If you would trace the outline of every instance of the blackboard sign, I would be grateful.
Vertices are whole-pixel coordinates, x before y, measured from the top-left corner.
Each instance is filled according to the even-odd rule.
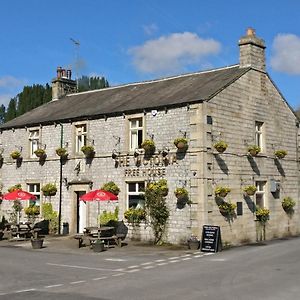
[[[215,252],[220,251],[222,250],[221,237],[220,227],[218,226],[208,225],[204,225],[203,227],[201,245],[201,251],[204,252]]]

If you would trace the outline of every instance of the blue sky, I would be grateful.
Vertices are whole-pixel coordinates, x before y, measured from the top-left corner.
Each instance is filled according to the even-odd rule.
[[[291,106],[295,109],[300,107],[300,23],[299,19],[300,1],[296,0],[275,1],[271,0],[254,0],[250,1],[232,0],[187,0],[183,1],[173,0],[52,0],[12,0],[1,1],[0,20],[0,104],[7,105],[11,97],[15,96],[26,85],[50,83],[55,76],[57,66],[73,69],[73,77],[77,75],[105,76],[111,85],[114,85],[151,79],[194,71],[221,67],[238,63],[238,39],[245,34],[247,27],[254,27],[257,35],[265,40],[266,46],[267,71]],[[80,42],[79,47],[71,39]]]

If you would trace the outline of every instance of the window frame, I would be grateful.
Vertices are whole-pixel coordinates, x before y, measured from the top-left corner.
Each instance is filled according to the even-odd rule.
[[[255,182],[255,185],[257,189],[255,193],[255,207],[258,208],[267,208],[267,203],[266,192],[267,182],[262,180],[259,180]],[[258,197],[261,197],[261,200],[259,201],[262,201],[263,205],[258,205]]]
[[[74,124],[74,147],[75,153],[80,153],[81,151],[81,147],[87,145],[88,137],[88,127],[87,123],[77,123],[79,124]],[[84,129],[85,130],[81,131],[83,127]]]
[[[31,129],[30,129],[28,134],[29,146],[29,157],[32,158],[37,158],[37,157],[34,152],[39,148],[41,136],[41,133],[39,128],[33,128]],[[34,134],[37,133],[37,135]]]
[[[133,116],[129,118],[128,119],[128,127],[129,137],[128,142],[129,140],[129,151],[134,151],[137,149],[141,149],[141,145],[144,139],[145,125],[145,121],[143,116],[139,115],[135,116]],[[141,127],[138,123],[138,126],[132,126],[133,122],[134,121],[139,123],[141,120]],[[133,145],[133,140],[135,140],[134,144]],[[135,136],[133,139],[134,134],[135,132]]]
[[[127,181],[126,184],[126,208],[128,209],[132,207],[136,209],[139,204],[139,202],[135,207],[134,205],[130,205],[130,196],[137,196],[141,194],[144,194],[144,191],[146,187],[146,182],[142,180],[139,180],[135,181]],[[129,191],[129,187],[131,184],[135,184],[135,191]],[[140,191],[140,187],[138,186],[141,184],[143,184],[143,191]],[[144,203],[139,207],[137,208],[142,208],[144,207]],[[143,202],[145,201],[140,201]]]
[[[34,204],[37,206],[41,207],[41,184],[37,182],[30,182],[28,183],[27,184],[27,191],[32,194],[38,197],[37,198],[36,200],[29,200],[29,205]],[[31,186],[33,186],[33,190],[30,189]]]
[[[263,151],[264,153],[264,140],[265,132],[264,127],[264,122],[259,121],[255,121],[255,145],[260,147],[262,153]]]

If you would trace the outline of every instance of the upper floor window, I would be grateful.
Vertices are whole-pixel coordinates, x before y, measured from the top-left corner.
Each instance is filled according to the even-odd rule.
[[[86,124],[82,124],[80,125],[76,125],[75,128],[75,152],[79,152],[81,151],[81,147],[86,145],[87,143],[87,126]]]
[[[38,148],[40,141],[40,135],[39,130],[31,130],[30,132],[29,130],[29,135],[30,151],[30,157],[36,157],[36,155],[34,153]]]
[[[40,194],[41,196],[40,189],[40,184],[38,183],[29,183],[31,184],[27,184],[27,188],[28,192],[29,192],[37,197],[37,199],[35,200],[31,200],[30,199],[29,204],[34,204],[38,206],[40,206]]]
[[[263,148],[263,137],[264,139],[263,132],[263,124],[265,123],[261,122],[257,122],[256,120],[255,125],[255,145],[259,146],[261,149],[262,152]]]
[[[258,207],[262,208],[266,207],[265,191],[266,183],[265,181],[257,181],[256,184],[257,192],[256,190],[255,197],[255,201],[256,207]]]
[[[145,188],[145,182],[128,182],[127,185],[127,194],[128,204],[128,208],[144,208],[144,200],[145,202],[143,195]]]
[[[143,118],[141,117],[139,118],[134,118],[129,120],[129,131],[130,137],[129,135],[130,143],[130,150],[133,151],[138,148],[141,148],[141,145],[143,141]]]

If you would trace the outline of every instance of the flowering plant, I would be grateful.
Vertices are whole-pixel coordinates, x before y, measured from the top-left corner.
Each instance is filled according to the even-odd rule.
[[[257,220],[263,223],[267,222],[269,220],[269,216],[270,212],[269,209],[263,208],[259,208],[257,209],[256,210],[256,216]]]

